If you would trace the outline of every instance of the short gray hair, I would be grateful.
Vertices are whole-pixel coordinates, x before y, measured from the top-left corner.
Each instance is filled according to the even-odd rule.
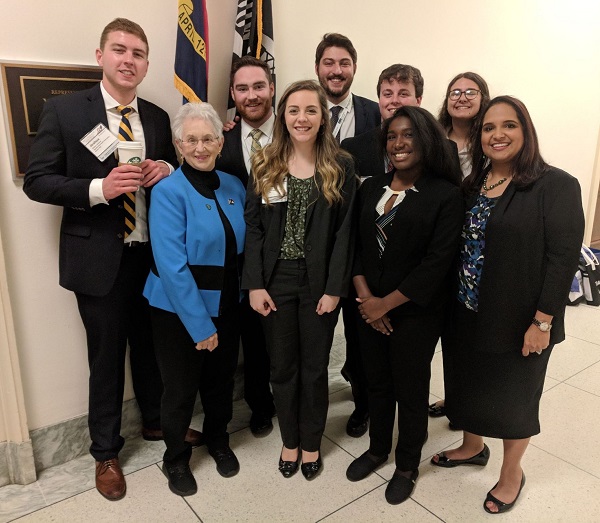
[[[182,130],[184,122],[189,119],[198,119],[203,120],[211,124],[214,130],[215,134],[219,139],[223,138],[223,124],[217,113],[211,104],[207,103],[198,103],[190,102],[181,106],[172,122],[172,131],[176,140],[182,140]]]

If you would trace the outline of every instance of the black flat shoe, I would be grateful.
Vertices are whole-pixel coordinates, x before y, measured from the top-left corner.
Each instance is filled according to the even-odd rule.
[[[348,420],[346,428],[346,432],[350,437],[358,438],[364,435],[368,431],[369,416],[369,412],[361,413],[356,410],[351,414]]]
[[[303,475],[307,480],[311,480],[318,476],[322,469],[322,462],[321,457],[319,452],[319,456],[316,461],[312,462],[302,463],[301,467],[301,471]]]
[[[445,416],[445,406],[443,405],[438,405],[437,402],[430,404],[428,408],[428,413],[430,417],[435,417],[433,418]]]
[[[188,463],[168,464],[164,462],[162,466],[162,470],[168,480],[169,489],[174,493],[180,496],[187,496],[194,495],[197,491],[197,484],[191,471]]]
[[[298,451],[298,457],[296,461],[284,461],[280,456],[278,469],[284,478],[289,478],[293,476],[298,470],[300,462],[300,451]]]
[[[215,461],[218,473],[223,477],[228,478],[234,476],[239,472],[240,466],[239,462],[230,447],[228,445],[218,448],[208,448],[208,452]]]
[[[354,460],[347,469],[346,474],[347,480],[355,482],[364,479],[377,469],[380,466],[386,462],[388,458],[387,454],[380,457],[372,455],[369,451],[367,451]]]
[[[387,486],[385,492],[386,501],[390,504],[395,505],[399,504],[407,500],[413,492],[419,473],[418,469],[411,472],[410,477],[406,477],[397,471],[394,474]]]
[[[453,459],[446,457],[445,452],[437,453],[438,459],[437,463],[432,456],[430,463],[436,466],[447,468],[451,468],[462,465],[474,465],[483,466],[487,465],[490,455],[490,451],[486,444],[480,453],[467,459]]]
[[[485,500],[483,504],[483,507],[486,512],[492,514],[498,514],[506,512],[512,509],[519,497],[524,485],[526,481],[525,475],[523,471],[522,478],[519,490],[514,500],[510,503],[506,503],[499,500],[492,495],[490,491],[496,488],[497,484],[488,492]],[[493,502],[498,507],[498,511],[494,512],[489,509],[486,504],[489,501]]]
[[[255,437],[264,437],[270,434],[273,428],[272,417],[265,415],[256,413],[252,413],[249,426],[252,433]]]

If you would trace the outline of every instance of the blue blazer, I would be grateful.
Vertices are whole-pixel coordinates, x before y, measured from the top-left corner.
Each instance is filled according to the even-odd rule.
[[[206,339],[217,331],[211,317],[218,317],[221,294],[221,290],[213,288],[200,288],[190,266],[210,266],[206,270],[224,266],[226,246],[224,229],[214,200],[204,197],[193,187],[179,168],[169,177],[157,184],[153,191],[149,215],[149,224],[152,247],[158,274],[150,273],[143,293],[151,306],[176,313],[195,342]],[[221,185],[215,192],[218,202],[229,221],[235,234],[238,254],[243,252],[245,233],[244,210],[245,190],[239,179],[217,170]]]

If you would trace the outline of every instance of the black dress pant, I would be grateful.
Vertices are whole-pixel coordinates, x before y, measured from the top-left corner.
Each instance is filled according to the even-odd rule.
[[[250,307],[247,292],[240,305],[241,338],[244,358],[244,398],[253,413],[267,417],[273,416],[275,412],[274,400],[270,387],[270,363],[260,314],[255,311]]]
[[[262,319],[271,363],[271,380],[283,443],[289,449],[301,446],[303,450],[311,452],[319,450],[322,436],[325,427],[328,407],[328,364],[339,308],[331,313],[320,315],[316,313],[317,302],[311,296],[305,260],[279,260],[267,289],[277,309]]]
[[[164,461],[171,463],[188,462],[191,454],[191,446],[185,442],[185,436],[192,416],[197,394],[199,391],[205,415],[203,429],[206,444],[210,448],[219,448],[229,444],[227,426],[232,417],[232,409],[234,378],[239,352],[239,320],[237,307],[220,317],[213,319],[218,335],[218,346],[212,351],[196,349],[196,341],[193,340],[176,314],[152,307],[152,322],[157,358],[164,386],[161,415],[163,435],[166,446]]]
[[[90,373],[89,382],[89,429],[92,442],[89,450],[96,460],[102,461],[116,457],[124,444],[124,440],[120,435],[125,373],[125,360],[127,343],[129,342],[133,386],[145,428],[160,429],[160,400],[162,393],[162,384],[153,348],[149,306],[142,293],[150,267],[151,254],[149,245],[140,245],[135,247],[124,247],[120,268],[115,282],[108,295],[97,297],[75,292],[79,310],[86,332]]]
[[[396,467],[400,470],[407,471],[418,469],[422,447],[427,433],[430,374],[430,365],[442,327],[442,315],[409,315],[403,316],[392,312],[389,316],[394,330],[389,336],[379,333],[358,316],[360,343],[368,382],[370,422],[370,452],[378,457],[391,453],[396,406],[398,414],[398,440],[395,452]]]

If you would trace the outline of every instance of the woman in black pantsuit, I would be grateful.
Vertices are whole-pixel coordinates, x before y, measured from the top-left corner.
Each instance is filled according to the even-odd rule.
[[[252,161],[253,181],[248,189],[245,215],[247,226],[243,287],[249,289],[251,307],[262,315],[267,345],[271,361],[271,380],[283,443],[278,469],[285,478],[294,475],[302,458],[302,472],[308,480],[320,473],[322,463],[319,450],[328,408],[327,366],[341,297],[348,294],[352,253],[351,213],[356,187],[353,165],[348,154],[340,151],[331,133],[325,93],[315,81],[300,81],[289,86],[279,102],[272,143],[255,154]]]
[[[490,452],[481,436],[503,438],[504,455],[499,481],[488,493],[483,505],[487,513],[502,513],[513,507],[525,482],[521,461],[531,437],[540,431],[538,412],[547,365],[553,346],[565,339],[564,311],[573,277],[577,267],[584,226],[579,182],[570,175],[545,163],[540,154],[536,132],[527,110],[520,100],[501,95],[491,101],[476,129],[479,139],[474,144],[472,174],[464,181],[468,209],[463,229],[458,272],[458,288],[453,325],[455,332],[445,348],[444,359],[448,358],[452,371],[446,378],[452,380],[446,399],[447,414],[452,423],[464,429],[462,446],[432,456],[432,464],[443,467],[452,467],[465,464],[486,465]]]
[[[402,107],[383,124],[382,135],[387,154],[394,168],[392,173],[372,177],[362,184],[358,198],[358,233],[353,281],[359,297],[360,344],[368,383],[371,424],[369,450],[354,461],[346,472],[351,482],[363,479],[387,460],[392,447],[393,424],[397,405],[399,435],[395,453],[396,470],[386,490],[386,500],[393,505],[405,501],[411,494],[417,477],[421,451],[427,433],[430,363],[442,329],[444,305],[447,301],[448,275],[456,252],[464,208],[459,186],[461,177],[452,149],[442,129],[431,114],[419,107]]]

